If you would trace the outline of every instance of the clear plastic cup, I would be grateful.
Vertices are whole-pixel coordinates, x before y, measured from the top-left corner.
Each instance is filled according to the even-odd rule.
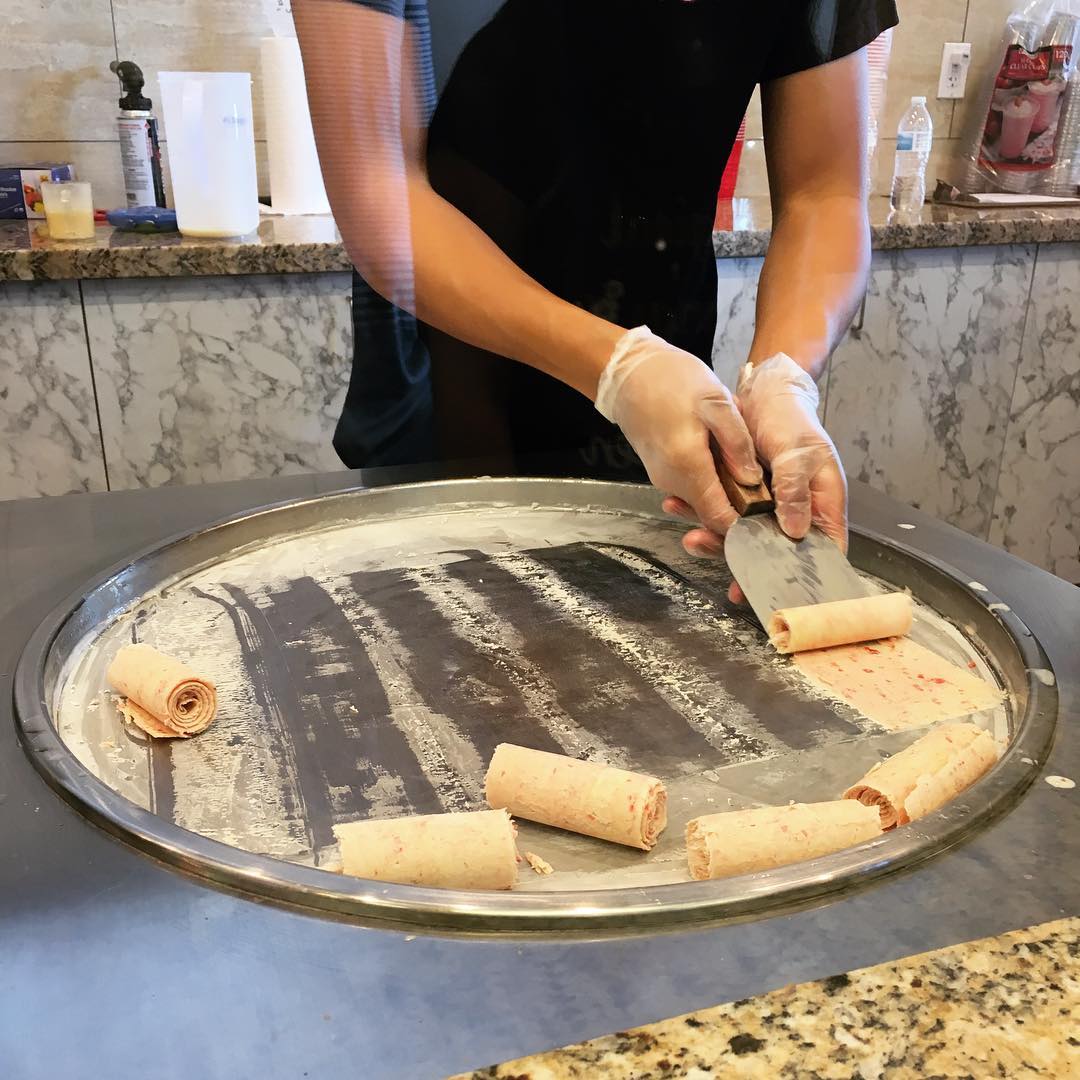
[[[82,181],[42,181],[41,188],[50,239],[63,240],[92,239],[95,234],[94,214],[90,182]]]

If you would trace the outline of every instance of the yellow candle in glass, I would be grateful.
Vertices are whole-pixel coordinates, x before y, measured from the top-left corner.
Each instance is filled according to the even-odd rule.
[[[41,184],[45,212],[50,238],[57,240],[89,239],[94,237],[94,218],[90,183],[77,181],[47,182]]]

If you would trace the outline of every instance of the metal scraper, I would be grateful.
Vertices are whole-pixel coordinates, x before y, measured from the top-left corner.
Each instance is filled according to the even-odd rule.
[[[774,513],[775,503],[765,482],[751,488],[739,484],[721,467],[719,471],[724,488],[739,518],[725,537],[724,554],[729,567],[762,625],[766,627],[773,612],[780,609],[869,596],[865,585],[836,544],[814,526],[802,540],[794,541],[782,531]]]

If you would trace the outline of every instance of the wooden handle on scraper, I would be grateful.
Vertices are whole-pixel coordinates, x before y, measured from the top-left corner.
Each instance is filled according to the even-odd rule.
[[[762,513],[772,512],[775,508],[775,503],[771,493],[764,479],[757,485],[748,486],[738,483],[728,470],[715,440],[711,440],[714,459],[721,484],[736,513],[741,517]]]

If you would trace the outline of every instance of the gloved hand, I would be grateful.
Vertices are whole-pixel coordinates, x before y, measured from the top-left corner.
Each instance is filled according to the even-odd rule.
[[[847,495],[846,480],[834,445],[817,418],[818,392],[812,377],[786,354],[778,354],[756,367],[745,366],[738,385],[739,407],[760,456],[772,469],[772,491],[777,504],[777,516],[782,529],[796,539],[804,535],[813,522],[847,551]],[[679,483],[678,466],[670,453],[656,472],[631,432],[624,427],[624,433],[643,459],[655,486],[673,493],[664,500],[664,511],[691,521],[701,522],[701,526],[686,533],[682,544],[689,553],[702,556],[719,556],[723,550],[723,535],[736,516],[718,486],[721,509],[708,521],[699,506],[687,494],[691,489],[713,491],[709,484],[709,471],[718,487],[713,464],[699,466],[692,481]],[[623,354],[633,355],[632,343],[620,353],[630,335],[645,335],[658,342],[644,327],[629,333],[619,343],[601,379],[601,389],[605,389],[605,379]],[[745,458],[740,458],[741,470],[730,469],[742,483],[755,483],[759,477],[752,474]],[[732,600],[740,603],[744,596],[736,584],[728,592]],[[621,423],[613,410],[604,414]],[[711,380],[729,398],[721,383]],[[664,392],[664,379],[659,378],[660,392]],[[740,433],[735,443],[744,449]],[[731,469],[732,456],[724,455]],[[663,345],[681,356],[688,355]]]
[[[815,523],[846,552],[848,539],[846,480],[834,445],[817,418],[818,391],[810,375],[782,352],[753,368],[745,366],[738,382],[738,403],[761,458],[771,469],[771,486],[781,527],[793,538],[801,538]],[[696,529],[684,536],[683,545],[692,553],[706,555],[722,552],[719,539],[704,529]],[[683,500],[669,497],[663,505],[667,512],[694,521],[693,511]],[[740,590],[732,591],[733,600],[741,597]]]
[[[771,468],[771,487],[781,528],[794,539],[802,538],[813,523],[847,551],[847,484],[835,446],[817,418],[818,390],[811,376],[786,354],[778,353],[755,367],[745,366],[739,379],[737,393],[740,408],[761,459]]]
[[[705,527],[689,533],[683,544],[694,554],[718,554],[722,549],[722,535],[737,517],[718,478],[713,452],[719,452],[731,474],[741,483],[752,485],[761,481],[762,473],[749,431],[731,394],[707,365],[691,354],[674,347],[642,326],[629,331],[619,340],[599,380],[596,409],[618,425],[643,462],[653,485],[670,494],[669,503],[684,507],[683,516],[691,516]]]

